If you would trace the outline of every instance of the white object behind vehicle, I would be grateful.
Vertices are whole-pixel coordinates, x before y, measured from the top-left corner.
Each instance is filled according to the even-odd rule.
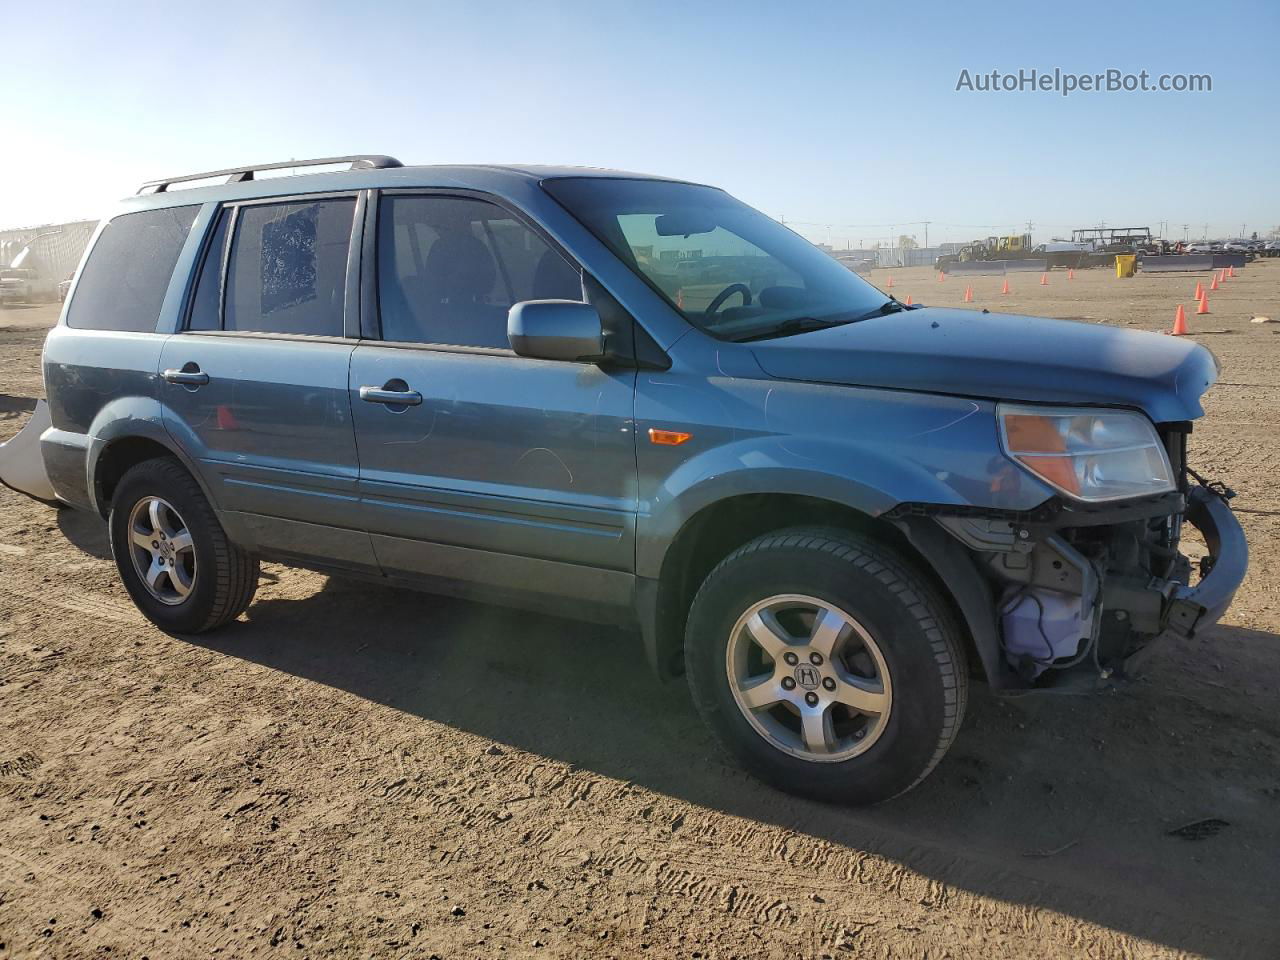
[[[39,442],[43,432],[51,426],[51,419],[47,402],[40,400],[27,423],[19,433],[5,443],[0,443],[0,481],[6,486],[39,500],[51,503],[59,502],[46,473]]]

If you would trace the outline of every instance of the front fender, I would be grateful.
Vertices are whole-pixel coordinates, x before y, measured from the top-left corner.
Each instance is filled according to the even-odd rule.
[[[805,496],[834,502],[874,517],[906,502],[1028,510],[1050,497],[1052,490],[1012,464],[999,449],[993,402],[895,391],[752,379],[674,380],[671,374],[652,377],[637,387],[640,480],[640,515],[638,520],[637,573],[642,577],[659,577],[666,551],[689,518],[718,501],[746,494],[775,494]],[[646,444],[648,428],[689,432],[692,438],[678,447]]]

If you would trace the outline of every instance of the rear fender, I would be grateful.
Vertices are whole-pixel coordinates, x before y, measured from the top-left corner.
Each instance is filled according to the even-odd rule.
[[[192,458],[170,433],[164,422],[162,404],[150,397],[129,397],[115,400],[105,405],[94,419],[90,432],[86,469],[87,489],[92,493],[99,512],[105,514],[109,508],[102,493],[101,476],[105,456],[113,445],[124,440],[143,439],[151,441],[162,447],[179,460],[200,486],[207,499],[217,510],[217,502]]]

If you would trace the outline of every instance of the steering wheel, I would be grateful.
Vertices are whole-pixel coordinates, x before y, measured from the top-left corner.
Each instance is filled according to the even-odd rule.
[[[736,293],[741,294],[743,301],[743,306],[750,306],[752,302],[752,295],[750,290],[744,283],[733,283],[721,290],[704,310],[704,317],[709,319],[715,315],[729,297]]]

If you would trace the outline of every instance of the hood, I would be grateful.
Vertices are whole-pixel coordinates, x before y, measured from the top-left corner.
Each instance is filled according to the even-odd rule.
[[[1217,364],[1211,352],[1191,340],[1082,322],[946,308],[919,308],[859,322],[751,344],[758,362],[768,375],[782,379],[900,389],[992,399],[1063,404],[1115,405],[1140,408],[1155,422],[1190,420],[1204,415],[1199,399],[1217,377]]]

